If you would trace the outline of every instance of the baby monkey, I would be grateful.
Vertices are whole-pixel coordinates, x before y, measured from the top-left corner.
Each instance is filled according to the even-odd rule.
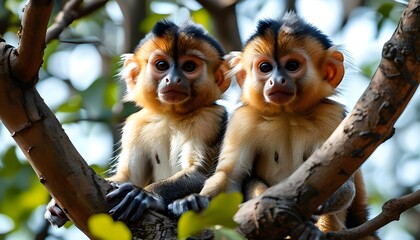
[[[121,152],[118,158],[115,175],[107,179],[123,184],[106,196],[107,200],[111,201],[122,199],[110,212],[114,219],[135,223],[148,208],[166,214],[168,203],[193,193],[199,193],[205,181],[214,171],[226,125],[227,115],[225,108],[215,103],[230,84],[230,78],[225,77],[230,65],[224,58],[225,52],[221,45],[200,26],[189,21],[180,26],[169,20],[162,20],[157,23],[149,34],[142,39],[133,54],[126,54],[121,75],[126,83],[128,91],[127,99],[135,103],[143,109],[128,118],[123,129]],[[49,205],[46,216],[50,222],[61,223],[57,215],[64,215],[55,203]]]
[[[256,31],[244,45],[242,52],[234,54],[231,60],[232,69],[230,74],[235,75],[242,90],[241,100],[243,105],[234,112],[228,124],[218,164],[214,175],[206,181],[201,193],[176,201],[169,206],[171,212],[177,216],[190,209],[198,211],[207,206],[208,200],[223,191],[242,191],[246,200],[259,195],[269,187],[279,183],[288,177],[325,141],[341,122],[346,114],[344,106],[328,98],[332,95],[344,76],[343,54],[334,46],[329,38],[316,28],[292,13],[288,13],[282,20],[268,19],[259,21]],[[316,225],[324,232],[339,230],[359,225],[367,220],[367,203],[365,187],[360,169],[320,207],[320,217]],[[315,235],[322,234],[317,229]]]

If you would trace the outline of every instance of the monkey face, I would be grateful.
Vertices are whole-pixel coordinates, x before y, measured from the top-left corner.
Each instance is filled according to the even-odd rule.
[[[244,79],[239,79],[238,83],[242,85],[242,101],[246,104],[253,106],[257,109],[268,114],[283,112],[303,113],[319,102],[320,100],[333,94],[336,86],[340,83],[344,73],[343,56],[331,43],[327,37],[318,31],[312,26],[295,17],[290,16],[284,20],[261,20],[255,33],[246,43],[241,54],[235,56],[231,63],[233,69],[231,74]]]
[[[134,101],[140,106],[160,112],[181,114],[190,113],[203,106],[211,106],[222,94],[230,84],[230,78],[225,78],[225,73],[228,69],[227,62],[223,59],[224,51],[218,42],[206,33],[202,27],[191,23],[179,26],[169,21],[160,21],[146,37],[141,40],[134,53],[126,56],[122,76],[127,83],[128,95],[127,99]]]
[[[283,56],[277,60],[265,55],[255,56],[252,65],[252,74],[255,81],[258,85],[262,85],[261,92],[265,102],[268,104],[283,105],[293,102],[297,94],[297,82],[304,77],[307,71],[306,58],[301,54],[297,53],[293,53]]]
[[[169,55],[160,50],[155,50],[150,56],[147,63],[147,71],[153,79],[153,81],[157,83],[156,93],[159,101],[166,104],[178,104],[187,101],[191,96],[191,89],[195,82],[202,78],[205,73],[206,75],[207,68],[205,62],[200,56],[200,52],[195,52],[191,54],[179,57],[179,59],[175,59]]]

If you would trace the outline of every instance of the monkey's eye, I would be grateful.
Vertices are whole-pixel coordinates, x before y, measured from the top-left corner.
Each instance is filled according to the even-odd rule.
[[[267,62],[262,62],[259,66],[259,70],[264,73],[268,73],[268,72],[272,71],[273,67],[272,64],[271,64]]]
[[[285,69],[289,71],[295,71],[299,69],[300,65],[300,63],[298,61],[294,60],[290,60],[288,61],[287,61],[285,65]]]
[[[165,61],[161,60],[157,60],[159,61],[156,61],[155,65],[156,69],[161,70],[159,71],[164,71],[168,69],[169,69],[169,63]]]
[[[197,67],[195,62],[192,61],[188,61],[186,62],[182,65],[182,69],[187,72],[193,72],[196,68]]]

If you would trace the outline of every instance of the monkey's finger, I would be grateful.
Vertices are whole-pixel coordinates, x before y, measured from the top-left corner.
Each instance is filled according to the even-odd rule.
[[[135,209],[134,209],[128,214],[130,217],[128,220],[131,222],[136,222],[140,219],[142,215],[150,206],[150,200],[147,193],[143,191],[142,191],[133,199],[133,203],[131,204],[135,204]]]
[[[179,218],[184,212],[188,210],[186,206],[186,201],[185,199],[181,199],[176,201],[175,201],[168,206],[168,207],[170,210],[170,214],[175,218]]]
[[[55,215],[51,212],[52,211],[47,210],[44,215],[44,218],[54,226],[61,227],[68,221],[68,219],[67,217],[63,217]]]
[[[140,209],[142,200],[141,199],[137,199],[138,196],[136,196],[136,197],[127,207],[121,215],[120,218],[122,220],[126,220],[130,222],[134,222],[138,221],[141,215],[136,215],[139,210]]]
[[[191,195],[187,197],[187,204],[189,205],[187,205],[189,209],[194,211],[196,212],[200,212],[202,210],[199,206],[198,202],[199,200],[199,196],[197,196]]]
[[[305,223],[300,225],[297,229],[300,229],[298,230],[302,231],[298,239],[299,240],[318,240],[323,239],[323,233],[311,222],[307,222]]]
[[[124,219],[120,219],[125,210],[132,204],[134,198],[139,194],[138,191],[134,190],[130,192],[122,199],[122,201],[109,211],[109,214],[116,220],[122,220]]]
[[[208,208],[210,200],[207,196],[198,196],[198,200],[197,200],[200,210],[201,211],[207,208]]]
[[[151,209],[155,211],[163,212],[167,212],[166,205],[163,200],[160,199],[154,196],[149,196],[148,201],[149,199],[149,209]]]
[[[131,191],[136,188],[133,184],[129,183],[125,183],[123,184],[122,184],[117,188],[112,191],[106,195],[106,200],[109,201],[119,198],[121,198],[125,196],[125,195]]]

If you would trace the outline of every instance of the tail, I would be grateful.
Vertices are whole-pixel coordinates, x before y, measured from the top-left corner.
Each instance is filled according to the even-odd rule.
[[[368,220],[368,198],[366,188],[361,170],[360,169],[355,172],[354,177],[354,182],[356,187],[356,191],[354,199],[348,211],[346,222],[346,227],[351,228],[356,227],[364,223]],[[372,233],[372,234],[364,238],[364,240],[378,240],[379,238],[376,233]]]

